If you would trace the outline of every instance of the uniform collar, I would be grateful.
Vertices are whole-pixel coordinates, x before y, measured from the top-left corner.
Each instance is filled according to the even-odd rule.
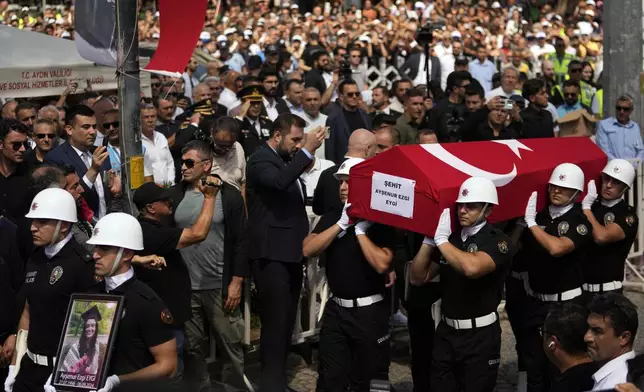
[[[563,215],[573,208],[574,205],[575,204],[571,203],[564,206],[557,206],[551,205],[548,207],[550,216],[553,220]]]
[[[476,234],[486,225],[487,221],[482,221],[484,222],[478,223],[478,224],[466,227],[463,227],[461,231],[461,238],[464,243],[466,241],[468,237],[474,236]]]
[[[107,293],[114,290],[121,285],[129,280],[134,277],[134,271],[131,266],[126,272],[118,275],[113,276],[105,277],[105,287]]]
[[[66,237],[62,240],[57,243],[48,246],[44,248],[44,252],[48,259],[52,259],[55,255],[59,253],[66,244],[72,239],[72,235],[71,230],[70,231]]]
[[[602,199],[600,202],[602,206],[609,207],[613,207],[618,204],[623,200],[623,196],[620,198],[608,201],[606,201]]]

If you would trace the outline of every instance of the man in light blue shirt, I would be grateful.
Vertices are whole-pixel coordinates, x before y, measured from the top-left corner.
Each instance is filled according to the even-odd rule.
[[[564,103],[557,107],[557,113],[559,118],[563,117],[567,114],[574,111],[582,109],[586,109],[590,114],[591,109],[582,104],[579,99],[580,89],[579,82],[572,80],[568,80],[563,83],[563,89]]]
[[[616,116],[605,119],[599,122],[596,134],[596,143],[608,156],[609,160],[620,158],[629,160],[636,159],[644,160],[644,148],[639,125],[630,119],[633,108],[633,98],[627,95],[624,95],[618,98],[616,105]]]
[[[473,78],[477,79],[483,87],[486,93],[490,92],[493,88],[492,79],[497,70],[495,66],[488,58],[488,51],[486,47],[482,46],[477,49],[477,58],[470,63],[469,67],[469,71]]]

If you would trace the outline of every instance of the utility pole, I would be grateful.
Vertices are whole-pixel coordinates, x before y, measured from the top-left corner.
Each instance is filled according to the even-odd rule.
[[[121,170],[123,205],[123,211],[136,216],[136,209],[133,202],[133,191],[144,183],[144,172],[140,124],[140,107],[139,50],[138,33],[137,0],[116,0],[116,11],[118,92],[120,115],[120,145],[122,166]]]
[[[603,75],[604,79],[604,104],[604,117],[614,116],[615,112],[615,102],[620,95],[628,94],[634,98],[634,109],[631,118],[641,124],[643,117],[642,102],[640,90],[640,77],[643,67],[643,53],[642,49],[643,25],[642,13],[643,9],[643,0],[622,0],[618,1],[605,1],[603,13],[604,31],[604,51],[603,55],[604,63]]]

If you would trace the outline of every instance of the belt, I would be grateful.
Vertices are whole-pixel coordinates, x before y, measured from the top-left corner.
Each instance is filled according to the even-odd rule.
[[[44,355],[36,354],[27,349],[26,353],[29,358],[36,364],[42,366],[49,366],[49,365],[53,366],[54,362],[55,362],[53,357],[48,356]]]
[[[331,299],[340,306],[346,308],[362,307],[371,305],[379,302],[385,299],[382,294],[377,294],[371,296],[353,299],[344,299],[337,297],[332,297]]]
[[[612,281],[614,282],[610,282],[599,284],[590,284],[584,283],[582,286],[583,290],[590,292],[602,292],[616,290],[621,289],[623,286],[622,282],[616,281]]]
[[[453,319],[443,316],[442,319],[447,325],[453,328],[458,330],[463,329],[468,329],[479,328],[491,325],[498,320],[498,316],[496,312],[493,312],[484,316],[472,319]]]
[[[543,294],[535,292],[531,293],[534,297],[544,302],[554,302],[565,301],[573,299],[581,295],[583,291],[579,287],[574,289],[566,291],[562,293],[550,294]]]

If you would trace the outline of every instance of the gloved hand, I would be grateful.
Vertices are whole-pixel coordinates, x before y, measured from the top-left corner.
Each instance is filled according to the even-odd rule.
[[[529,199],[526,207],[524,219],[528,228],[530,228],[537,225],[536,221],[536,217],[537,193],[535,190],[531,195]]]
[[[436,244],[433,238],[427,237],[425,237],[422,243],[425,244],[429,245],[433,247],[436,247]]]
[[[51,373],[44,386],[44,391],[47,392],[56,392],[56,389],[51,384],[53,373]]]
[[[439,220],[434,237],[434,241],[438,247],[439,246],[447,242],[449,237],[451,234],[451,225],[450,208],[445,208],[442,213]]]
[[[90,391],[93,392],[108,392],[112,391],[112,389],[116,388],[120,383],[120,379],[115,375],[114,375],[107,377],[104,387],[100,389],[97,391]]]
[[[592,180],[588,182],[587,189],[587,193],[583,200],[582,201],[582,209],[586,210],[590,210],[592,206],[597,199],[598,195],[595,182],[596,181]]]
[[[350,223],[349,217],[347,213],[348,208],[351,206],[351,203],[345,203],[342,214],[337,224],[340,228],[342,231],[346,231],[347,229],[353,225],[354,224]]]
[[[356,236],[361,235],[366,235],[366,230],[373,225],[373,222],[362,220],[355,225],[355,234]]]
[[[5,392],[11,392],[15,383],[15,381],[17,374],[16,366],[14,365],[10,365],[8,375],[4,383],[4,388]]]

